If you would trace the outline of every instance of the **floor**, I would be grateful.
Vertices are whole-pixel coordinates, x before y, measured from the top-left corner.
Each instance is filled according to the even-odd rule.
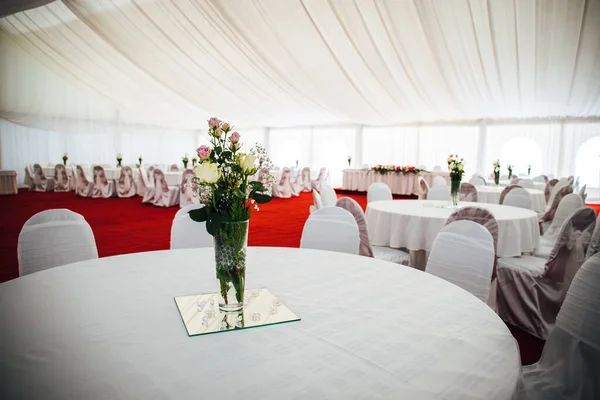
[[[179,208],[175,207],[166,209],[142,204],[139,197],[130,198],[92,199],[75,196],[73,192],[63,193],[37,193],[21,190],[17,196],[0,196],[0,283],[18,277],[17,244],[19,233],[24,223],[34,214],[43,210],[57,208],[67,208],[84,216],[90,225],[94,233],[100,257],[137,252],[168,249],[170,241],[170,228],[173,217]],[[250,225],[249,246],[267,246],[298,247],[303,225],[309,214],[309,208],[313,201],[311,193],[303,193],[300,197],[291,199],[275,199],[271,202],[261,206],[261,210],[253,214]],[[531,364],[539,359],[544,342],[514,327],[508,326],[519,344],[523,364]],[[366,198],[364,194],[338,192],[338,196],[353,197],[361,206],[366,207]]]

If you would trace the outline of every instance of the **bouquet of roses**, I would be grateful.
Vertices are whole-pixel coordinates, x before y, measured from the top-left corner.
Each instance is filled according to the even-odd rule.
[[[118,153],[116,158],[118,165],[117,163],[117,167],[121,167],[121,165],[123,157],[121,153]]]
[[[62,155],[63,165],[66,165],[68,158],[68,153],[65,152],[63,156]]]
[[[499,184],[500,174],[500,168],[501,166],[499,160],[497,160],[493,163],[493,167],[494,181],[497,186]]]

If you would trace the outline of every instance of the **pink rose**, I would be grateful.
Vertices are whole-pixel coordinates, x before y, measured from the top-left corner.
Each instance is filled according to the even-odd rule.
[[[237,132],[233,132],[230,138],[231,142],[238,142],[240,138],[240,134],[236,131]]]
[[[236,142],[232,141],[230,145],[230,148],[233,150],[238,150],[241,146],[242,145],[238,142]]]
[[[224,122],[221,126],[224,131],[227,132],[231,129],[231,126],[228,124],[230,123]]]
[[[219,125],[221,121],[217,118],[215,117],[213,117],[209,119],[208,122],[209,127],[213,128],[217,128]]]
[[[201,145],[197,150],[198,157],[202,160],[208,159],[211,153],[211,149],[207,146],[205,145]]]
[[[220,127],[218,128],[217,128],[215,132],[217,137],[221,137],[223,135],[223,131]]]

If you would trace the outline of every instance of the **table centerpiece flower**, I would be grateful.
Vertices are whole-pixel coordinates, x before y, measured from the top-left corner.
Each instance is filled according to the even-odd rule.
[[[508,164],[507,166],[508,174],[508,179],[511,180],[513,175],[513,166],[512,164]]]
[[[529,177],[531,173],[531,171],[532,165],[528,165],[527,173]]]
[[[116,157],[117,163],[117,167],[122,167],[122,161],[123,157],[121,153],[118,153]]]
[[[350,168],[352,160],[352,156],[349,155],[347,158],[348,163],[348,167]]]
[[[454,155],[450,154],[447,161],[450,173],[451,187],[451,197],[453,206],[456,207],[458,206],[460,189],[461,182],[464,171],[464,159],[462,158],[458,159],[458,155]]]
[[[142,156],[141,154],[138,158],[138,160],[140,167],[142,164],[142,159],[143,161]]]
[[[188,161],[189,161],[187,153],[182,157],[183,166],[184,164],[184,169],[187,169]]]
[[[241,152],[240,134],[232,129],[230,124],[213,117],[208,121],[211,146],[202,145],[196,150],[200,164],[193,169],[196,175],[191,181],[191,186],[197,193],[204,207],[189,212],[191,219],[198,222],[206,222],[206,231],[214,237],[215,260],[218,285],[219,308],[224,311],[240,311],[243,307],[244,299],[248,226],[252,210],[258,210],[258,204],[270,202],[273,176],[262,176],[261,182],[250,179],[261,167],[272,168],[273,166],[264,148],[258,144],[248,153]]]
[[[499,185],[500,177],[500,168],[501,166],[499,160],[496,160],[493,164],[493,172],[495,185],[497,186]]]
[[[64,165],[66,166],[68,158],[68,153],[65,152],[62,157],[63,162],[63,166]]]

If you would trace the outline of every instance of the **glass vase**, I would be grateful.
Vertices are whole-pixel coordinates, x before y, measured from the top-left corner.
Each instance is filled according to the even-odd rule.
[[[461,181],[461,177],[451,176],[451,198],[453,207],[457,207],[459,202],[460,190]]]
[[[217,287],[219,302],[219,307],[222,311],[229,312],[242,310],[244,301],[246,253],[249,221],[244,221],[240,222],[233,222],[223,223],[217,232],[214,236],[214,243],[216,267]]]
[[[499,186],[500,174],[499,172],[494,172],[494,182],[496,186]]]

